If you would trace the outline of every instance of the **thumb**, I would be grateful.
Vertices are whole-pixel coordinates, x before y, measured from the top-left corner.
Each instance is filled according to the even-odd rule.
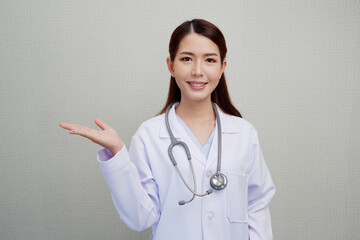
[[[97,118],[97,120],[96,118],[94,122],[96,123],[97,127],[98,126],[103,130],[105,130],[109,128],[110,127],[101,120],[102,119]]]

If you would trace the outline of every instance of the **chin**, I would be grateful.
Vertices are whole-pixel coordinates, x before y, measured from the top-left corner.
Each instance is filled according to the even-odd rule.
[[[199,103],[207,101],[211,101],[211,96],[193,96],[191,97],[186,97],[186,101],[192,102],[195,103]]]

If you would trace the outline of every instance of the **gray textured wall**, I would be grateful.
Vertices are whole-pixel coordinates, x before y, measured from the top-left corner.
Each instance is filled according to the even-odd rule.
[[[110,195],[96,162],[96,152],[101,148],[77,136],[70,136],[57,125],[63,120],[95,127],[93,120],[98,116],[119,131],[127,144],[141,122],[155,115],[165,102],[169,77],[165,63],[168,42],[173,29],[185,20],[196,18],[204,18],[213,22],[223,31],[228,43],[228,65],[226,73],[232,98],[244,117],[255,125],[259,133],[262,148],[277,188],[277,194],[271,205],[274,239],[360,239],[359,205],[360,135],[360,6],[359,0],[269,1],[246,0],[216,1],[84,1],[39,1],[1,0],[0,6],[0,239],[117,239],[149,239],[150,231],[139,233],[128,230],[119,219],[111,201]]]

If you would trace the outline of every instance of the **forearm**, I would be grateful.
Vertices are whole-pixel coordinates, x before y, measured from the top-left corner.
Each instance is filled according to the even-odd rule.
[[[116,155],[104,162],[104,152],[99,151],[98,159],[101,170],[110,189],[115,207],[120,217],[128,227],[134,230],[141,231],[149,227],[158,221],[159,215],[158,207],[155,201],[151,197],[151,191],[143,188],[136,166],[131,162],[126,147],[123,147]],[[107,156],[109,156],[109,150],[101,150],[107,152]]]

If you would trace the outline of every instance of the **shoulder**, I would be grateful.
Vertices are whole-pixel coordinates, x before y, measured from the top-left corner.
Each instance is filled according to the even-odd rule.
[[[237,116],[232,115],[222,112],[221,113],[220,118],[223,132],[251,132],[255,130],[253,124],[246,120]]]
[[[135,134],[134,137],[138,137],[141,138],[145,136],[151,136],[158,135],[162,125],[165,123],[165,118],[164,120],[165,114],[161,114],[147,120],[140,125]]]
[[[258,133],[256,129],[253,124],[246,120],[237,116],[227,115],[222,122],[222,126],[223,128],[222,132],[223,134],[229,136],[230,141],[236,141],[236,139],[240,141],[242,145],[247,146],[251,149],[256,149],[260,147],[260,143]]]

